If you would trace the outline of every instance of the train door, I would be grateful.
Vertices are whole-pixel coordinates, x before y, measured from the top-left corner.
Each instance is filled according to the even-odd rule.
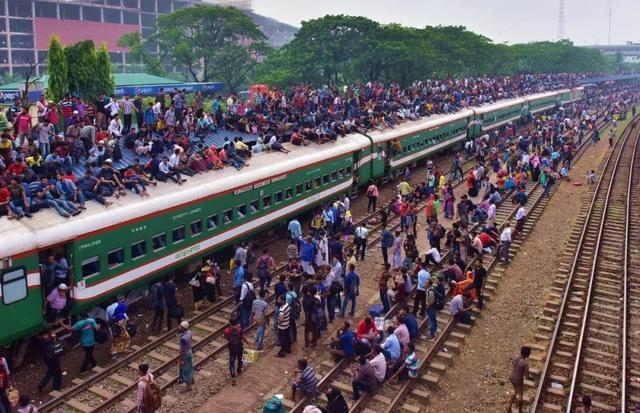
[[[360,160],[362,159],[362,155],[360,150],[353,151],[352,160],[352,185],[350,193],[350,196],[353,197],[357,196],[360,177],[359,173],[360,167]],[[362,183],[366,185],[366,182]]]
[[[39,262],[40,282],[44,306],[44,301],[52,289],[62,282],[66,284],[71,291],[74,284],[72,268],[73,257],[69,255],[69,250],[65,244],[60,244],[39,252]]]

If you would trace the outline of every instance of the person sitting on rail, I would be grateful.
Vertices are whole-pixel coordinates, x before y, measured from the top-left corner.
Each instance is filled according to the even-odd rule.
[[[356,337],[358,341],[366,346],[368,351],[372,345],[380,341],[380,335],[376,327],[375,323],[370,316],[366,316],[365,318],[358,323],[356,330]]]
[[[351,326],[348,321],[344,321],[342,327],[336,331],[336,339],[332,340],[330,344],[329,351],[336,359],[348,358],[352,358],[355,354],[354,345],[354,335],[350,328]]]
[[[297,363],[297,368],[294,372],[299,374],[298,379],[293,382],[291,386],[292,395],[291,398],[294,402],[296,399],[296,394],[298,390],[305,397],[316,395],[318,381],[315,370],[309,365],[306,359],[299,359]]]
[[[398,361],[402,362],[388,381],[392,384],[397,384],[401,378],[406,378],[412,380],[418,377],[420,365],[418,357],[415,351],[415,346],[413,343],[409,343],[403,351],[403,358]]]

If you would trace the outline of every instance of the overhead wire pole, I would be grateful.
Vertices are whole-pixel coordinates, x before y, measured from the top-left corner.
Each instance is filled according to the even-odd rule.
[[[559,0],[559,17],[558,21],[557,40],[563,40],[565,36],[565,21],[564,4],[564,0]]]
[[[612,8],[610,8],[609,11],[609,16],[608,39],[608,45],[611,45],[611,40],[612,22]]]

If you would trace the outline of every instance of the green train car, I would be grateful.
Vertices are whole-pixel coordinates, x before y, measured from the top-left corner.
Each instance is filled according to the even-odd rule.
[[[507,100],[477,108],[463,109],[453,114],[432,116],[415,122],[408,122],[395,128],[366,134],[353,134],[322,146],[293,147],[291,153],[263,153],[252,158],[251,165],[239,171],[229,168],[195,176],[185,185],[161,184],[152,191],[148,199],[131,194],[116,201],[107,209],[96,203],[88,203],[86,212],[67,220],[48,209],[38,212],[33,218],[16,221],[0,218],[0,345],[7,346],[40,331],[45,325],[43,318],[44,296],[39,268],[47,256],[59,253],[65,256],[71,267],[72,313],[97,306],[112,296],[145,287],[150,281],[173,271],[189,272],[204,258],[225,247],[284,222],[293,216],[368,183],[370,179],[382,179],[394,175],[400,168],[420,162],[450,147],[532,112],[581,99],[584,92],[576,89]],[[401,150],[395,150],[391,142],[397,142]]]

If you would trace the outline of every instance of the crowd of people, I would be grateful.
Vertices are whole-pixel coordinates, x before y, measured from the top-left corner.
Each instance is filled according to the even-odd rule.
[[[289,90],[272,89],[267,93],[256,92],[248,102],[234,96],[205,98],[199,91],[189,98],[183,90],[161,91],[152,100],[140,96],[107,97],[103,95],[92,101],[68,94],[58,103],[41,98],[36,103],[37,119],[19,97],[7,111],[7,119],[12,126],[0,134],[0,214],[19,219],[43,208],[53,208],[64,218],[80,214],[90,199],[107,206],[111,204],[110,197],[117,198],[132,193],[148,197],[148,187],[169,181],[182,185],[189,176],[229,166],[240,169],[248,164],[252,154],[265,151],[289,152],[284,143],[307,145],[312,141],[323,143],[355,131],[392,128],[400,123],[437,113],[450,113],[465,107],[494,102],[498,100],[576,85],[577,75],[562,74],[558,75],[520,75],[512,77],[492,77],[419,81],[404,89],[395,84],[371,82],[333,89],[299,85]],[[202,137],[220,130],[257,137],[256,143],[244,142],[242,135],[225,141],[222,147],[206,146]],[[136,157],[131,165],[118,164],[125,150],[132,151]]]
[[[355,320],[360,285],[363,275],[357,270],[369,247],[367,223],[354,224],[349,197],[338,198],[316,211],[307,231],[296,218],[287,227],[291,241],[287,249],[288,261],[286,270],[274,284],[275,262],[268,249],[257,252],[249,245],[237,244],[229,267],[237,308],[224,332],[229,352],[229,371],[233,385],[242,371],[242,356],[247,340],[244,333],[249,325],[256,324],[255,349],[262,350],[267,329],[271,327],[279,357],[287,357],[298,340],[298,324],[302,322],[305,348],[314,348],[336,318],[342,319],[329,349],[335,358],[356,358],[358,367],[353,372],[353,397],[358,400],[362,392],[375,392],[381,383],[416,379],[420,362],[413,343],[418,334],[418,317],[428,317],[428,336],[433,339],[437,332],[437,313],[449,305],[448,311],[457,322],[470,323],[474,300],[481,308],[483,285],[487,275],[483,260],[487,255],[498,254],[508,264],[510,242],[522,230],[527,213],[526,182],[539,182],[546,186],[569,175],[573,153],[589,129],[599,136],[595,121],[599,116],[611,117],[638,100],[638,94],[628,89],[619,89],[601,97],[590,99],[589,106],[576,103],[533,119],[534,128],[520,134],[511,123],[499,131],[479,137],[466,146],[466,156],[475,158],[476,166],[465,175],[461,167],[463,154],[456,155],[449,171],[442,171],[430,164],[424,181],[412,186],[409,179],[412,171],[406,170],[397,189],[398,196],[378,210],[383,228],[379,245],[384,264],[379,274],[373,276],[379,287],[380,302],[370,314]],[[106,323],[87,316],[70,325],[65,322],[69,298],[67,288],[68,266],[61,255],[47,258],[45,271],[48,275],[47,309],[49,320],[68,331],[79,333],[84,355],[81,373],[95,367],[94,346],[111,339],[111,352],[115,356],[128,351],[132,330],[128,321],[126,302],[116,297],[106,311]],[[182,321],[184,310],[177,300],[175,279],[170,278],[150,285],[145,304],[153,313],[152,331],[160,331],[164,320],[170,332],[176,319],[180,329],[180,378],[188,392],[194,382],[192,351],[193,339],[188,322]],[[205,260],[189,283],[197,306],[215,302],[220,293],[221,268],[212,260]],[[51,329],[42,334],[44,363],[48,369],[38,389],[43,390],[52,378],[55,390],[61,387],[60,357],[63,351]],[[300,359],[291,397],[316,394],[318,384],[315,371],[306,360]],[[496,207],[504,201],[519,205],[514,228],[508,223],[498,230],[495,220]],[[147,366],[140,365],[139,407],[147,406],[155,385]],[[429,248],[424,253],[418,252],[417,239],[418,202],[423,202]],[[346,402],[338,389],[328,389],[327,396],[336,408],[327,412],[338,413]],[[458,200],[447,177],[464,181],[468,192]],[[375,181],[366,188],[370,206],[375,212],[379,192]],[[400,216],[400,230],[393,233],[386,227],[391,215]],[[6,361],[0,368],[0,378],[10,376]],[[275,306],[265,299],[272,288],[275,293]],[[396,316],[384,319],[393,304],[398,310]],[[345,236],[354,236],[354,246],[345,246]],[[451,250],[450,258],[444,263],[445,250]],[[257,288],[253,285],[254,275],[260,280]],[[271,304],[275,312],[269,318]]]

